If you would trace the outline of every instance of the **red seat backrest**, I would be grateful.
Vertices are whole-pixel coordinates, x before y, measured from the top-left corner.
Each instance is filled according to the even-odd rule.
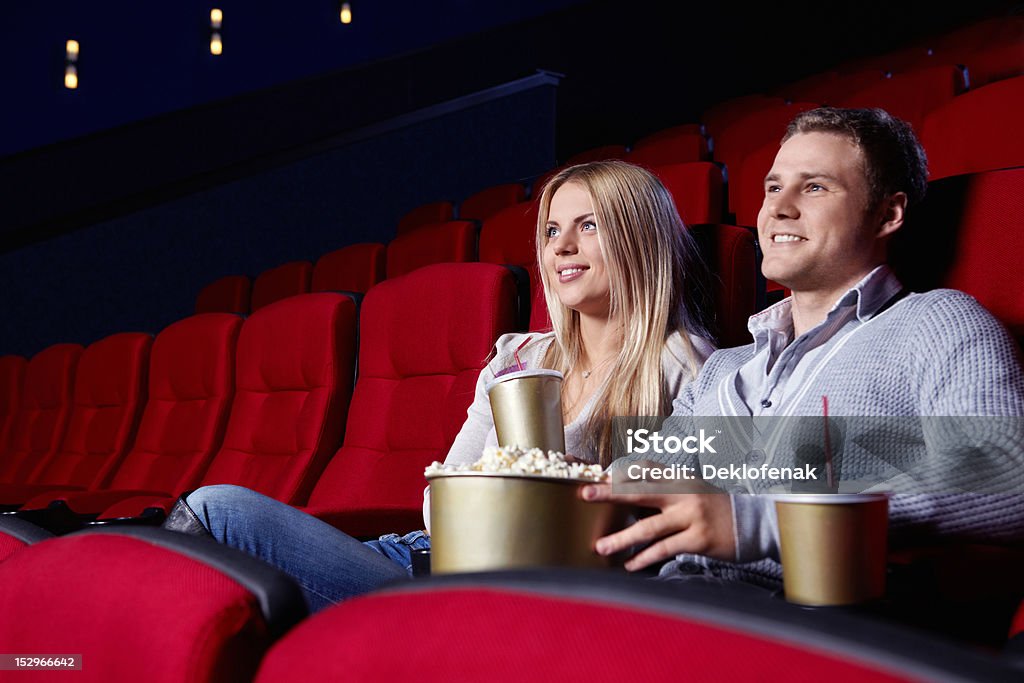
[[[614,145],[604,145],[582,151],[572,155],[566,161],[567,166],[575,165],[590,162],[614,159],[625,159],[628,151],[625,145]]]
[[[0,356],[0,462],[7,448],[8,441],[12,427],[17,415],[27,362],[24,357],[13,355]]]
[[[20,550],[0,565],[0,642],[17,652],[80,656],[80,670],[70,672],[72,678],[84,682],[125,681],[217,683],[250,681],[262,657],[278,632],[295,623],[295,618],[275,617],[284,610],[267,610],[267,603],[290,607],[296,614],[302,614],[301,595],[291,582],[272,569],[226,547],[197,550],[186,536],[164,542],[186,546],[180,552],[145,537],[138,538],[126,533],[81,533],[40,542]],[[52,671],[43,673],[43,678],[57,679]],[[204,561],[203,552],[216,555]]]
[[[98,488],[107,482],[132,445],[142,408],[145,403],[150,350],[153,339],[151,335],[142,333],[118,333],[95,342],[87,347],[81,355],[75,375],[74,402],[68,425],[59,449],[33,476],[32,483]]]
[[[758,215],[765,197],[764,180],[771,168],[780,147],[778,141],[772,141],[758,148],[747,155],[738,169],[731,174],[729,190],[733,197],[737,225],[756,227]]]
[[[483,221],[501,209],[525,201],[526,189],[521,183],[507,183],[486,188],[468,197],[461,202],[459,208],[460,219]]]
[[[701,120],[704,125],[706,133],[716,145],[718,137],[722,131],[735,121],[757,111],[768,108],[775,108],[785,104],[785,100],[781,97],[769,96],[758,94],[752,94],[729,99],[717,103],[704,111]]]
[[[921,139],[927,153],[931,181],[951,176],[1024,165],[1024,136],[1019,134],[1020,117],[1024,107],[1024,75],[991,84],[959,95],[930,113],[925,119]]]
[[[417,207],[404,215],[399,221],[397,227],[397,234],[401,235],[424,226],[452,220],[454,215],[454,208],[451,201],[439,201]]]
[[[217,312],[247,314],[250,310],[251,281],[247,276],[241,275],[220,277],[203,288],[197,297],[195,310],[196,314]]]
[[[388,279],[403,275],[423,266],[437,263],[460,262],[468,262],[477,260],[477,227],[474,222],[460,220],[422,226],[413,231],[400,235],[390,242],[387,248],[387,264],[386,271]]]
[[[311,263],[306,261],[296,261],[283,264],[265,271],[258,276],[253,284],[251,304],[251,311],[255,312],[266,305],[288,297],[309,292],[313,267]]]
[[[223,442],[201,483],[243,485],[287,503],[303,503],[329,457],[338,447],[351,394],[355,353],[355,303],[348,296],[332,293],[316,293],[284,299],[253,313],[242,325],[237,345],[234,395]]]
[[[747,156],[756,150],[770,143],[778,143],[784,135],[787,125],[797,114],[818,107],[815,103],[799,102],[793,104],[774,106],[758,110],[732,122],[715,138],[714,158],[726,166],[729,177],[738,172]],[[730,191],[728,204],[730,211],[736,212],[736,197]]]
[[[719,166],[709,162],[692,162],[658,166],[651,169],[667,188],[673,197],[677,210],[686,225],[691,225],[722,222],[724,203],[724,180],[722,170]]]
[[[630,681],[673,683],[685,669],[687,679],[744,680],[784,680],[887,683],[942,679],[943,666],[928,663],[928,651],[917,634],[898,632],[920,648],[892,637],[859,636],[851,642],[825,635],[837,628],[823,614],[809,623],[793,614],[780,617],[750,616],[737,606],[716,609],[696,603],[691,605],[663,593],[627,595],[602,593],[595,577],[582,574],[563,577],[564,585],[532,590],[528,579],[503,586],[485,577],[476,585],[431,585],[429,590],[413,584],[400,591],[378,593],[350,600],[315,616],[276,644],[262,662],[256,683],[271,683],[295,676],[312,683],[340,680],[416,680],[425,683],[457,681],[591,681],[595,683]],[[400,657],[394,655],[381,631],[411,614],[417,615],[416,637],[406,644]],[[760,605],[759,595],[747,595],[755,611]],[[973,659],[960,665],[962,671],[979,662]],[[868,632],[873,626],[866,620],[857,626]]]
[[[335,291],[345,291],[363,293],[385,278],[386,247],[379,243],[362,243],[348,246],[325,254],[319,258],[313,271],[311,288],[312,292]]]
[[[466,411],[473,398],[476,379],[497,337],[516,328],[516,295],[514,277],[508,269],[492,264],[435,264],[378,285],[366,295],[361,309],[359,375],[352,402],[344,444],[331,461],[311,495],[308,508],[313,512],[332,511],[330,520],[353,534],[389,531],[383,519],[379,529],[356,528],[346,524],[346,515],[368,510],[401,511],[418,529],[424,485],[423,470],[431,461],[443,459],[466,418]]]
[[[234,384],[235,350],[242,319],[232,314],[203,314],[177,321],[163,330],[154,340],[150,357],[148,396],[134,445],[118,469],[111,483],[111,488],[156,490],[176,494],[197,485],[223,439]]]
[[[839,100],[835,106],[848,107],[878,107],[884,109],[894,116],[908,122],[918,134],[922,130],[925,118],[928,114],[951,100],[965,89],[963,69],[952,65],[941,65],[895,74]]]
[[[701,225],[693,228],[712,273],[711,293],[714,299],[716,323],[719,347],[743,346],[751,341],[747,326],[748,320],[758,309],[758,272],[754,232],[748,229],[729,225]]]
[[[832,104],[846,97],[850,92],[855,92],[880,82],[885,76],[886,71],[881,68],[861,68],[847,73],[831,72],[818,79],[806,79],[802,82],[794,85],[789,91],[788,99],[796,101],[811,102],[817,102],[825,105]]]
[[[484,222],[480,235],[480,260],[484,262],[518,266],[527,270],[530,279],[531,301],[529,330],[550,330],[550,321],[536,268],[535,238],[539,207],[537,201],[529,202],[524,202],[500,211]]]
[[[1024,333],[1024,289],[1021,285],[1021,274],[1024,270],[1024,167],[969,175],[965,180],[954,253],[955,258],[944,285],[970,293],[996,317],[1019,337]]]
[[[967,68],[971,87],[976,88],[1007,78],[1015,77],[1024,74],[1024,15],[1006,15],[976,23],[943,36],[934,41],[934,59],[947,63],[963,64]]]
[[[28,362],[17,414],[13,422],[7,450],[0,459],[0,483],[28,483],[33,472],[55,453],[63,437],[72,408],[75,371],[83,348],[76,344],[56,344],[39,352]]]
[[[708,148],[707,139],[701,130],[700,124],[686,124],[655,132],[636,141],[625,158],[628,162],[648,166],[654,166],[702,161],[708,158]]]

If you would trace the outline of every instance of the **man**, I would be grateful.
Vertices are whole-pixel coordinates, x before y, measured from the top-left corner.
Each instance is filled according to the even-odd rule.
[[[748,324],[755,343],[712,354],[687,394],[675,402],[673,414],[687,417],[720,415],[750,418],[823,415],[823,396],[827,396],[830,415],[916,418],[920,416],[1024,416],[1024,379],[1013,341],[999,323],[969,295],[948,289],[916,294],[906,292],[886,264],[888,239],[903,226],[908,211],[923,197],[928,182],[925,155],[909,126],[882,111],[821,108],[801,114],[790,124],[765,183],[765,198],[757,221],[765,276],[792,289],[793,296],[753,316]],[[624,530],[598,540],[597,551],[606,555],[649,543],[625,564],[628,570],[639,570],[669,558],[660,575],[703,572],[773,585],[779,578],[777,527],[771,499],[756,495],[684,495],[657,492],[623,495],[606,485],[585,487],[584,499],[626,502],[659,510]],[[896,495],[890,499],[890,524],[896,531],[1024,539],[1024,495],[974,495],[966,483],[954,492],[939,492],[934,486],[923,495]],[[1017,473],[1023,447],[1018,428],[970,452],[984,458],[994,447],[1004,472]],[[926,434],[913,444],[892,440],[900,447],[942,448]],[[766,456],[756,449],[746,456],[754,467]]]

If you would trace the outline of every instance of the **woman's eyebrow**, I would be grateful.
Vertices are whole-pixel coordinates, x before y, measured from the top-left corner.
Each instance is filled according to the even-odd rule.
[[[588,219],[593,219],[595,216],[594,212],[590,212],[579,216],[572,220],[572,224],[577,225],[582,222]],[[550,225],[558,225],[557,221],[549,217],[547,224]]]

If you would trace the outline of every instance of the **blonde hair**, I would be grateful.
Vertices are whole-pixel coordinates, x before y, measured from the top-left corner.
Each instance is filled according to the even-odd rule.
[[[670,414],[672,397],[667,394],[661,359],[669,336],[678,331],[687,357],[678,361],[689,366],[694,377],[701,364],[688,334],[709,338],[694,296],[703,281],[704,265],[693,238],[687,231],[666,188],[653,174],[637,166],[619,161],[604,161],[571,166],[549,179],[540,198],[536,240],[538,265],[556,341],[549,349],[544,365],[567,374],[577,365],[583,353],[579,314],[561,303],[551,288],[551,274],[544,270],[542,256],[547,240],[547,224],[551,200],[558,188],[573,182],[587,191],[592,202],[598,227],[597,234],[610,281],[610,317],[622,323],[623,345],[610,376],[597,397],[585,431],[585,444],[600,454],[601,464],[607,466],[611,461],[612,416],[653,416]]]

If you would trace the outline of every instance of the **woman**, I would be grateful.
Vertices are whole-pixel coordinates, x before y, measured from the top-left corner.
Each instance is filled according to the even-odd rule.
[[[611,416],[668,415],[672,400],[693,377],[712,349],[693,295],[702,265],[691,237],[686,233],[669,193],[649,171],[618,161],[581,164],[564,170],[548,181],[540,200],[537,239],[538,266],[554,330],[546,334],[504,335],[496,344],[496,355],[481,374],[468,416],[447,457],[446,463],[476,462],[486,445],[497,445],[485,387],[486,381],[512,365],[551,368],[563,372],[562,399],[567,451],[580,460],[610,464]],[[271,562],[294,577],[305,591],[312,612],[409,574],[411,550],[430,546],[425,532],[389,536],[364,544],[307,514],[242,487],[222,485],[200,488],[177,506],[165,524],[167,528],[213,534],[214,538]],[[425,520],[429,500],[425,495]]]

